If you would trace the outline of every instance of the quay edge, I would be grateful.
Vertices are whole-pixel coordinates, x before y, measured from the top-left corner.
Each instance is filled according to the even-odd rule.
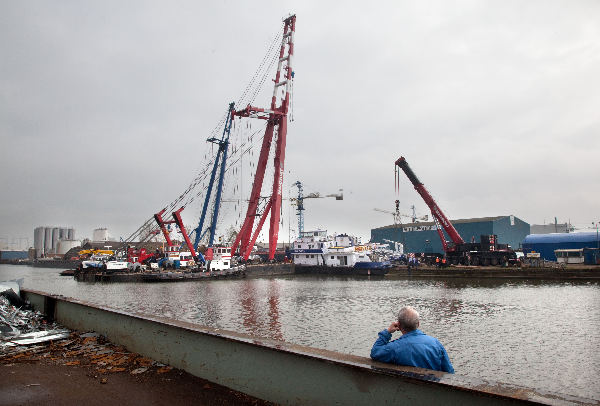
[[[488,405],[522,404],[573,405],[599,405],[599,401],[560,394],[536,391],[528,388],[483,381],[462,376],[416,368],[395,366],[375,362],[367,358],[271,340],[154,316],[134,314],[98,306],[85,302],[30,290],[22,290],[22,294],[35,308],[69,328],[82,331],[95,331],[105,336],[112,342],[145,356],[186,371],[194,375],[265,400],[285,405],[306,404],[336,404],[359,405],[408,403],[412,405],[439,404],[471,405],[484,403]]]
[[[452,266],[445,268],[439,268],[428,266],[424,266],[415,269],[409,270],[405,267],[400,267],[392,268],[387,276],[392,278],[397,277],[449,278],[484,278],[535,280],[600,280],[600,267],[594,266],[567,267],[563,269],[559,268],[526,268],[494,267]]]
[[[527,280],[581,280],[600,281],[600,266],[588,266],[557,268],[528,268],[498,267],[452,266],[445,268],[438,268],[430,266],[422,266],[408,270],[406,266],[394,267],[385,270],[385,275],[352,273],[348,269],[337,267],[297,267],[290,263],[247,264],[245,271],[238,275],[217,275],[213,278],[192,278],[184,280],[189,281],[207,280],[226,278],[257,278],[290,275],[299,275],[312,274],[322,276],[338,276],[364,278],[369,276],[389,279],[406,278],[458,279],[462,278],[471,279],[504,279]],[[75,275],[75,280],[89,282],[143,282],[143,273],[116,272],[112,273],[93,272]],[[317,268],[315,272],[312,268]]]

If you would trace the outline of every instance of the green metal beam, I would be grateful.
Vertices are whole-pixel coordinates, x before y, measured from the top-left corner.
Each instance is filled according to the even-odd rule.
[[[523,404],[577,405],[599,403],[592,400],[548,393],[540,394],[530,389],[480,381],[456,375],[415,368],[394,366],[378,363],[366,358],[291,344],[280,341],[253,337],[237,333],[154,316],[140,315],[104,308],[85,302],[24,290],[21,294],[36,308],[70,329],[99,332],[115,344],[122,345],[131,351],[184,370],[194,375],[262,399],[285,405],[387,405],[395,404],[426,405],[438,404],[451,405],[472,405],[484,403],[488,405]]]

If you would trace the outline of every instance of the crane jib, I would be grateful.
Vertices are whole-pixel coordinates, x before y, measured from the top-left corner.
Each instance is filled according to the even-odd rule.
[[[423,184],[419,181],[419,180],[416,175],[408,165],[404,157],[400,157],[396,162],[396,165],[400,167],[404,172],[411,182],[415,187],[416,189],[417,185]]]
[[[454,244],[463,244],[464,241],[458,232],[444,214],[425,187],[423,183],[421,183],[408,164],[404,157],[401,157],[394,163],[401,168],[428,206],[434,218],[443,228],[452,240]],[[445,248],[445,241],[442,234],[440,234],[441,241]]]

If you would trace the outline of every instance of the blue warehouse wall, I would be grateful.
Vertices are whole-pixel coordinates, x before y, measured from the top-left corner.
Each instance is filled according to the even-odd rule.
[[[508,244],[515,248],[519,248],[523,240],[529,233],[530,228],[529,224],[513,216],[501,216],[488,218],[460,220],[451,220],[454,226],[465,241],[470,243],[472,239],[479,243],[481,235],[498,234],[498,243]],[[378,228],[371,230],[371,242],[385,243],[389,240],[403,243],[405,252],[443,252],[442,244],[433,222],[395,225]],[[450,239],[445,233],[446,241]]]
[[[530,225],[514,216],[508,216],[497,219],[493,223],[493,234],[498,235],[500,244],[509,244],[514,249],[521,248],[524,239],[530,232]]]
[[[482,221],[478,222],[472,221],[474,222],[469,222],[461,223],[457,222],[456,225],[453,221],[453,224],[465,242],[480,242],[481,235],[487,235],[494,234],[493,221]]]

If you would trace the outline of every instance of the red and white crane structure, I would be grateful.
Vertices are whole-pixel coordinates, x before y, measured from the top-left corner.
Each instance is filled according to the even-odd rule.
[[[284,20],[283,36],[280,49],[279,58],[270,109],[266,109],[248,105],[245,109],[234,112],[234,116],[256,118],[268,121],[267,123],[247,209],[243,224],[232,247],[231,253],[233,256],[238,248],[241,256],[247,260],[257,238],[270,211],[269,246],[269,259],[273,259],[276,249],[278,239],[286,142],[287,130],[287,119],[294,73],[292,67],[292,60],[294,52],[294,37],[296,16],[292,15]],[[271,194],[262,213],[258,214],[258,206],[268,159],[274,135],[276,133],[276,141],[274,159],[274,175]],[[253,233],[255,217],[260,215],[260,219],[256,228]]]

